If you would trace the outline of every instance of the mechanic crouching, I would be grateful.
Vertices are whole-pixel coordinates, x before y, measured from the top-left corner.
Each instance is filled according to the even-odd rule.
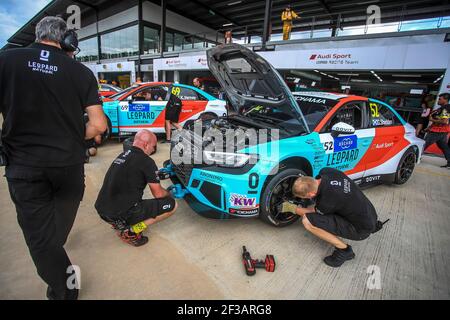
[[[158,169],[154,161],[150,156],[156,149],[157,139],[154,133],[147,130],[141,130],[136,134],[132,148],[120,154],[112,163],[106,175],[95,205],[100,217],[111,225],[121,239],[131,245],[137,247],[148,243],[148,237],[141,234],[149,226],[165,219],[172,215],[177,208],[177,204],[169,192],[160,185],[158,174]],[[154,199],[143,200],[142,197],[147,184],[149,187]]]
[[[300,177],[295,181],[292,191],[294,196],[304,199],[315,199],[315,205],[305,208],[298,207],[288,208],[293,205],[287,202],[283,206],[283,212],[292,212],[301,216],[303,224],[307,230],[316,236],[335,246],[334,252],[329,256],[325,257],[324,262],[330,267],[340,267],[345,261],[353,259],[355,255],[351,246],[342,241],[339,237],[351,240],[359,241],[368,238],[370,234],[381,229],[382,223],[377,221],[377,212],[370,201],[350,178],[340,171],[330,168],[323,168],[315,179],[307,176]]]

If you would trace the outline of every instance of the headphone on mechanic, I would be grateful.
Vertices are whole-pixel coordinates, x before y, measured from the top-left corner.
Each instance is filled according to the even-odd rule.
[[[61,48],[65,51],[68,52],[77,52],[75,55],[79,52],[78,44],[79,44],[78,40],[78,36],[75,30],[71,29],[66,31],[61,42],[60,43]]]

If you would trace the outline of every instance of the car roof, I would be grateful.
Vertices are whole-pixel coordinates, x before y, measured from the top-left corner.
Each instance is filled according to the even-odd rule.
[[[165,85],[169,85],[172,83],[168,82],[141,82],[143,83],[138,83],[139,86],[148,86]]]
[[[293,92],[294,97],[295,96],[302,96],[332,100],[336,101],[336,102],[342,99],[347,98],[358,100],[362,99],[363,100],[367,100],[367,98],[355,95],[349,95],[341,93],[326,92],[314,91],[301,91],[299,92]]]

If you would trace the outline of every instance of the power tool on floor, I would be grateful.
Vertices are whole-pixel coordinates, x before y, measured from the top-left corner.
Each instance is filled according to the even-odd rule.
[[[243,255],[242,253],[243,261],[246,273],[248,276],[252,276],[256,274],[256,269],[259,268],[264,269],[268,272],[274,272],[275,270],[276,263],[273,255],[266,255],[266,256],[265,260],[253,260],[250,254],[247,250],[245,246],[243,246]]]

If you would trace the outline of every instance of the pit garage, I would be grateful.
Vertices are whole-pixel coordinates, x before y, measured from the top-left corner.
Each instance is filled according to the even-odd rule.
[[[298,153],[302,156],[285,159],[279,154],[258,154],[249,146],[244,155],[232,153],[233,166],[201,164],[174,165],[174,155],[183,156],[184,151],[175,148],[178,137],[167,143],[162,121],[153,159],[159,172],[168,176],[159,182],[176,200],[178,207],[173,216],[142,231],[149,241],[137,249],[122,241],[96,211],[96,201],[111,165],[134,140],[110,132],[85,165],[85,192],[65,249],[81,274],[79,300],[180,300],[223,300],[268,300],[321,300],[448,300],[450,277],[450,218],[449,213],[450,171],[441,152],[434,147],[422,154],[424,141],[415,132],[426,96],[433,110],[438,110],[439,95],[450,91],[450,7],[446,1],[343,1],[327,0],[293,1],[280,0],[206,1],[157,0],[109,1],[53,0],[9,39],[2,51],[26,46],[33,42],[36,25],[44,16],[65,15],[68,5],[79,5],[83,18],[78,33],[81,51],[77,59],[91,70],[99,83],[115,84],[133,94],[123,100],[110,97],[102,103],[125,119],[133,112],[148,113],[157,105],[160,111],[166,107],[166,100],[153,101],[139,94],[140,87],[165,86],[173,82],[185,89],[206,91],[203,97],[187,101],[190,107],[199,102],[212,104],[219,99],[226,99],[229,115],[199,120],[216,130],[279,128],[281,133],[281,155]],[[258,217],[267,193],[278,190],[281,184],[271,185],[269,177],[261,189],[258,183],[262,176],[276,175],[260,164],[272,162],[293,172],[294,179],[304,174],[313,176],[326,166],[339,169],[355,180],[375,209],[383,228],[362,241],[346,240],[357,256],[335,269],[325,264],[324,257],[331,255],[335,247],[308,231],[301,219],[291,219],[282,228],[270,221],[274,216]],[[0,223],[3,227],[0,236],[0,300],[43,300],[48,286],[39,277],[20,228],[7,180],[0,179]],[[293,22],[290,38],[283,38],[282,13],[289,5],[301,18]],[[381,11],[381,22],[369,23],[369,5],[377,6]],[[250,273],[242,246],[251,254],[255,274]],[[259,161],[261,173],[248,164],[252,156]],[[320,112],[312,112],[306,102],[320,105]],[[194,78],[199,78],[203,88],[190,87]],[[195,120],[181,123],[190,132]],[[408,173],[406,180],[399,181],[401,168]],[[145,188],[144,200],[156,198]],[[206,138],[198,148],[205,148],[212,142]],[[108,129],[120,127],[109,118]],[[390,171],[384,176],[375,170],[379,167]],[[139,123],[151,131],[153,123]],[[249,53],[243,62],[238,53]],[[402,167],[412,158],[413,167]],[[5,167],[0,167],[0,175],[5,175]],[[215,209],[216,216],[206,214]],[[3,115],[0,125],[7,121]]]

